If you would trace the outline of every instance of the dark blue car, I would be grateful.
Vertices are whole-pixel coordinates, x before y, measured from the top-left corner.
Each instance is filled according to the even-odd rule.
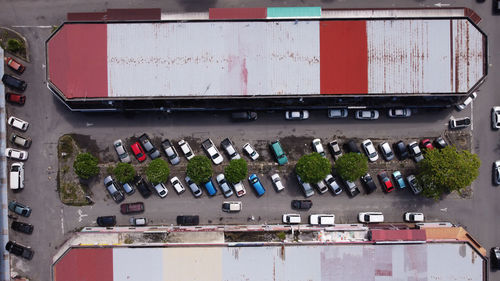
[[[259,197],[263,195],[265,192],[265,190],[259,179],[256,174],[251,174],[249,177],[249,181],[251,185],[252,185],[256,192]]]

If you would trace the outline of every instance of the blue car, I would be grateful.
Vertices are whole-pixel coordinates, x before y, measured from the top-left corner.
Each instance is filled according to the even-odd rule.
[[[404,188],[406,187],[404,179],[401,174],[400,171],[396,171],[392,173],[393,178],[395,182],[396,182],[399,187],[400,188]]]
[[[217,192],[212,181],[212,178],[211,178],[205,183],[204,184],[204,185],[206,189],[209,196],[214,196],[216,193]]]
[[[251,174],[248,179],[251,185],[252,185],[256,192],[259,197],[263,195],[265,192],[265,190],[259,179],[256,174]]]

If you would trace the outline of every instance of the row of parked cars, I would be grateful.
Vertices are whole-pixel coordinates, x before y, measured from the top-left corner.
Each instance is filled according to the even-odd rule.
[[[356,119],[363,120],[375,120],[379,118],[380,114],[378,110],[370,109],[364,110],[356,110],[354,115]],[[411,117],[412,111],[408,108],[393,108],[387,110],[387,116],[393,118],[406,118]],[[290,120],[305,120],[309,118],[309,110],[297,110],[295,111],[285,111],[285,119]],[[333,109],[329,109],[327,112],[327,116],[334,119],[341,118],[347,118],[349,114],[349,110],[345,108],[337,108]]]
[[[335,214],[311,214],[309,217],[309,224],[313,225],[330,226],[335,225]],[[384,222],[384,217],[383,213],[379,212],[360,212],[358,215],[358,221],[361,223],[380,223]],[[404,221],[412,223],[423,222],[424,220],[424,214],[417,212],[407,212],[403,214]],[[284,214],[282,217],[282,222],[286,224],[301,224],[301,218],[300,214]]]

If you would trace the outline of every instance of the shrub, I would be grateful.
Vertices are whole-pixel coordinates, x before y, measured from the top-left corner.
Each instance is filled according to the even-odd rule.
[[[200,184],[205,182],[213,175],[213,171],[210,159],[207,156],[199,155],[192,158],[189,162],[187,166],[187,176],[191,178],[196,184]]]
[[[122,183],[130,182],[134,177],[136,173],[134,167],[129,163],[118,163],[113,170],[113,173],[118,181]]]
[[[316,152],[302,156],[298,161],[295,168],[296,172],[304,182],[309,183],[316,183],[323,179],[331,172],[332,168],[330,161]]]
[[[350,181],[354,181],[367,173],[368,169],[368,162],[367,157],[363,155],[358,153],[354,153],[350,152],[350,153],[345,154],[338,158],[335,165],[335,169],[342,179]]]
[[[229,165],[225,167],[224,172],[224,174],[228,182],[232,183],[236,183],[245,179],[248,173],[247,162],[243,159],[234,159],[230,161]]]
[[[18,52],[23,49],[23,45],[21,41],[17,39],[11,39],[13,38],[9,39],[8,38],[7,45],[7,50],[14,53]]]
[[[80,178],[85,179],[85,180],[97,175],[97,173],[98,175],[100,170],[98,166],[98,159],[90,154],[91,153],[82,153],[78,154],[73,164],[73,167],[75,172]]]
[[[158,158],[153,160],[152,160],[146,170],[146,175],[149,181],[154,185],[167,181],[169,174],[169,168],[167,162],[162,159]]]

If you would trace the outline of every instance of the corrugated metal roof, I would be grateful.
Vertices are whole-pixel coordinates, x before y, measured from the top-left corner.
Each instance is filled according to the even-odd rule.
[[[267,7],[267,18],[271,19],[276,18],[317,18],[321,17],[321,7]]]

